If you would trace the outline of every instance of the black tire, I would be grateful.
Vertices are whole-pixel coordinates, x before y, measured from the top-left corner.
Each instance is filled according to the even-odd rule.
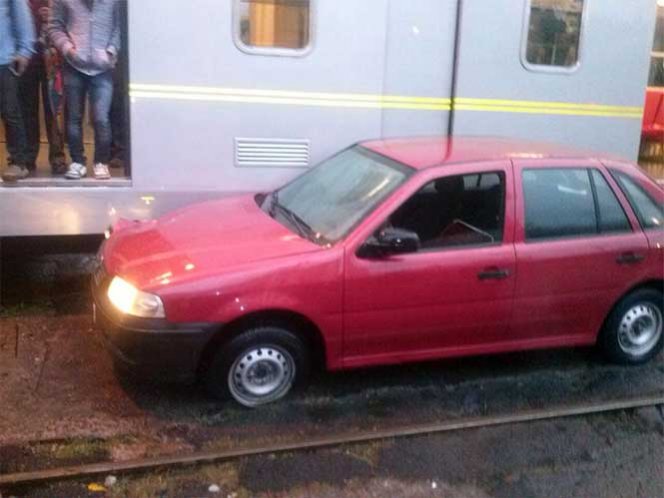
[[[660,352],[664,343],[664,332],[662,328],[663,306],[664,296],[660,291],[649,288],[643,288],[630,293],[619,302],[609,316],[601,332],[599,344],[606,358],[615,363],[626,365],[635,365],[645,363]],[[630,334],[624,335],[628,331],[632,330],[629,323],[639,319],[639,313],[646,316],[646,320],[651,320],[653,316],[659,323],[659,332],[655,329],[655,335],[649,343],[645,343],[639,351],[635,344],[633,350],[628,347],[631,343]],[[621,332],[623,332],[623,336],[621,340]]]
[[[308,376],[310,365],[310,356],[305,344],[296,334],[280,326],[271,326],[267,325],[249,328],[221,347],[214,356],[206,373],[205,380],[206,387],[210,395],[221,400],[233,399],[244,406],[252,408],[277,401],[285,396],[292,388],[301,386]],[[259,351],[253,355],[254,367],[273,374],[276,369],[280,375],[272,375],[280,379],[282,375],[289,377],[283,380],[290,385],[282,385],[271,395],[259,396],[242,388],[248,382],[243,374],[231,385],[230,375],[233,368],[237,375],[244,358],[252,358],[251,352]],[[259,355],[264,355],[261,362],[257,359]],[[260,385],[256,384],[252,386],[260,390]]]

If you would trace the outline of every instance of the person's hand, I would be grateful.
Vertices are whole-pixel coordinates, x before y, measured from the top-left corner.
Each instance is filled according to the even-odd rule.
[[[66,59],[75,64],[77,63],[79,64],[83,63],[83,62],[79,56],[77,50],[73,47],[66,52],[65,57]]]
[[[23,75],[27,69],[30,59],[26,57],[22,56],[16,56],[13,60],[12,65],[13,71],[15,75],[19,77]]]
[[[105,70],[110,68],[110,55],[106,50],[102,49],[93,49],[91,56],[91,61],[94,66],[99,69]]]
[[[109,60],[112,66],[114,67],[117,63],[118,58],[117,54],[113,51],[109,50],[107,50],[107,54],[109,55]]]

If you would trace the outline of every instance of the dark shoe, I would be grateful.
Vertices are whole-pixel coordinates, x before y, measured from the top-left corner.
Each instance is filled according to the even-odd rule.
[[[68,168],[68,165],[63,160],[62,162],[58,161],[54,161],[51,165],[51,171],[53,175],[57,175],[59,176],[63,175],[67,172]]]
[[[118,158],[114,158],[109,162],[109,166],[114,169],[124,169],[125,165],[123,159]]]
[[[67,164],[67,161],[65,156],[60,154],[56,154],[52,156],[49,156],[49,162],[52,167],[61,164]]]
[[[28,177],[30,173],[28,169],[25,166],[11,165],[2,173],[2,177],[3,181],[8,182],[15,182],[24,179]]]

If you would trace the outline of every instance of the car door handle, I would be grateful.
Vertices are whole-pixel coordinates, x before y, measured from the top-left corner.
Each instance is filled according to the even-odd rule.
[[[506,278],[510,276],[510,270],[506,269],[492,268],[488,268],[478,273],[479,280],[501,280]]]
[[[634,252],[627,252],[623,253],[616,258],[616,262],[619,264],[635,264],[641,262],[646,258],[643,254],[639,254]]]

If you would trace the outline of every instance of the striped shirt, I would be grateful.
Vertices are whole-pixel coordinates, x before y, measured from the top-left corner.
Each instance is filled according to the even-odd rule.
[[[120,23],[120,13],[118,0],[54,0],[48,30],[49,35],[53,44],[74,68],[81,72],[92,76],[103,73],[113,67],[111,54],[117,55],[120,49],[121,40]],[[70,49],[75,49],[75,56],[70,56]]]

